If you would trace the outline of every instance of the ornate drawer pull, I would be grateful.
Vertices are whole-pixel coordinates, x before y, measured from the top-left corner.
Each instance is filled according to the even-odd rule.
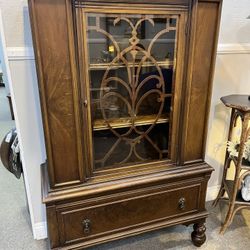
[[[91,229],[91,221],[89,219],[85,219],[82,221],[84,233],[86,234],[90,233]]]
[[[178,206],[180,210],[184,210],[185,209],[185,205],[186,199],[184,198],[180,198],[178,204]]]

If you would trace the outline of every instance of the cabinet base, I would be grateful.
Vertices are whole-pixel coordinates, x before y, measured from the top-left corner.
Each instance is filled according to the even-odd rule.
[[[146,232],[162,228],[180,224],[189,225],[194,223],[194,231],[192,234],[192,240],[195,246],[201,246],[206,240],[204,223],[208,214],[205,208],[205,202],[207,183],[213,168],[203,164],[203,168],[197,166],[197,170],[196,174],[191,167],[192,174],[190,174],[188,169],[174,176],[162,173],[157,179],[147,178],[142,182],[137,181],[138,184],[131,187],[132,180],[122,180],[127,183],[119,189],[113,190],[101,187],[104,192],[91,188],[91,192],[87,191],[87,188],[77,189],[79,193],[71,191],[69,196],[65,190],[61,191],[47,199],[46,205],[49,234],[51,244],[51,248],[68,249],[80,249],[114,240],[136,235]]]
[[[115,234],[110,237],[101,238],[94,241],[89,241],[78,243],[79,244],[66,245],[59,247],[51,247],[52,250],[79,250],[98,245],[106,243],[117,240],[135,236],[148,232],[157,230],[168,227],[182,224],[181,220],[177,222],[166,222],[166,224],[158,225],[153,225],[152,227],[144,228],[139,229],[141,230],[133,231],[129,231],[123,234]],[[204,234],[201,241],[198,235],[194,237],[193,238],[194,232],[192,232],[191,237],[193,243],[196,247],[200,247],[201,245],[205,243],[206,240],[205,231]],[[188,223],[189,225],[194,224],[194,226],[198,224],[203,224],[204,223],[207,216],[207,213],[202,215],[202,216],[206,216],[201,219],[193,221]]]

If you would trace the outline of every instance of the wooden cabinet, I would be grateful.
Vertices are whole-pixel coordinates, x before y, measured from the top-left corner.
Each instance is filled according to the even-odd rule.
[[[206,240],[204,223],[208,214],[205,208],[205,199],[208,180],[213,169],[204,162],[204,152],[207,129],[207,122],[221,6],[221,0],[163,0],[149,1],[111,0],[107,1],[95,0],[78,1],[64,0],[30,0],[29,4],[35,50],[47,154],[48,159],[43,171],[43,186],[51,248],[63,247],[77,249],[128,236],[176,224],[195,224],[192,238],[195,245],[200,246]]]

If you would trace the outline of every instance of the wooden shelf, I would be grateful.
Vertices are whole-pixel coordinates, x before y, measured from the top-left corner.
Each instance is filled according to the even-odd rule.
[[[110,119],[109,122],[112,128],[123,128],[130,127],[132,124],[131,118],[127,117],[121,117],[123,118],[114,119]],[[141,126],[150,125],[154,123],[156,116],[157,115],[148,115],[144,116],[139,116],[136,118],[135,125],[137,126]],[[99,119],[94,121],[94,131],[104,130],[109,129],[109,128],[105,120],[101,119]],[[157,121],[156,124],[160,124],[169,122],[169,119],[168,115],[164,114],[165,115],[161,115]]]
[[[244,170],[250,170],[250,165],[246,164],[248,163],[243,159],[241,165],[241,169]],[[238,158],[237,157],[233,157],[229,156],[232,160],[234,162],[235,166],[237,166],[238,160]]]
[[[105,70],[109,67],[111,66],[111,62],[107,62],[109,63],[93,63],[89,64],[89,69],[92,70]],[[157,62],[158,66],[166,68],[169,68],[173,66],[173,61],[169,61],[165,60],[167,61],[161,61]],[[114,65],[113,63],[111,69],[114,70],[120,68],[125,68],[126,66],[126,65],[119,63],[115,63]],[[151,67],[155,66],[155,64],[148,62],[144,62],[142,66],[143,67]],[[128,66],[131,67],[137,67],[139,66],[139,62],[134,64],[132,63],[128,63]]]
[[[233,189],[234,181],[230,180],[224,180],[224,186],[226,190],[226,192],[228,196],[228,198],[224,198],[226,197],[222,198],[226,200],[231,200],[232,198],[233,193]],[[235,203],[239,205],[245,205],[250,206],[250,202],[245,201],[242,199],[241,192],[242,191],[238,190],[236,197]]]

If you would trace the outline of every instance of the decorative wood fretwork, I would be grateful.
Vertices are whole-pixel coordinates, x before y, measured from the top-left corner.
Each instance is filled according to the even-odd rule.
[[[85,17],[87,25],[86,30],[89,46],[89,60],[90,82],[91,90],[97,92],[98,98],[94,99],[92,94],[92,103],[99,107],[99,116],[97,119],[98,110],[94,109],[92,113],[94,135],[98,136],[96,131],[104,129],[110,131],[113,137],[108,150],[99,158],[95,159],[95,163],[100,164],[101,167],[114,164],[119,165],[131,162],[138,162],[152,160],[161,160],[167,157],[169,150],[168,148],[161,148],[158,141],[153,139],[150,133],[157,125],[171,122],[171,103],[172,93],[166,90],[172,88],[172,77],[166,81],[166,69],[170,68],[173,75],[173,63],[175,56],[176,31],[178,26],[178,16],[174,15],[150,15],[87,13]],[[173,40],[167,41],[174,52],[172,56],[173,60],[170,57],[165,60],[156,58],[153,51],[154,46],[158,43],[166,43],[166,38],[165,34],[172,31],[174,35]],[[91,58],[92,41],[97,42],[103,41],[107,49],[105,58]],[[129,148],[127,154],[120,159],[113,160],[111,164],[106,162],[113,157],[117,149],[124,142]],[[155,152],[154,156],[150,155],[146,152],[142,155],[139,148],[140,144],[149,144],[150,150]],[[90,76],[97,70],[102,76],[97,80]],[[146,32],[153,33],[152,38],[148,39]],[[126,27],[126,33],[122,34],[124,27]],[[98,80],[100,81],[96,87],[93,87]],[[153,110],[150,114],[148,112],[153,106]],[[164,36],[163,42],[158,40]],[[113,73],[119,68],[119,73]],[[168,97],[168,103],[165,101]]]

